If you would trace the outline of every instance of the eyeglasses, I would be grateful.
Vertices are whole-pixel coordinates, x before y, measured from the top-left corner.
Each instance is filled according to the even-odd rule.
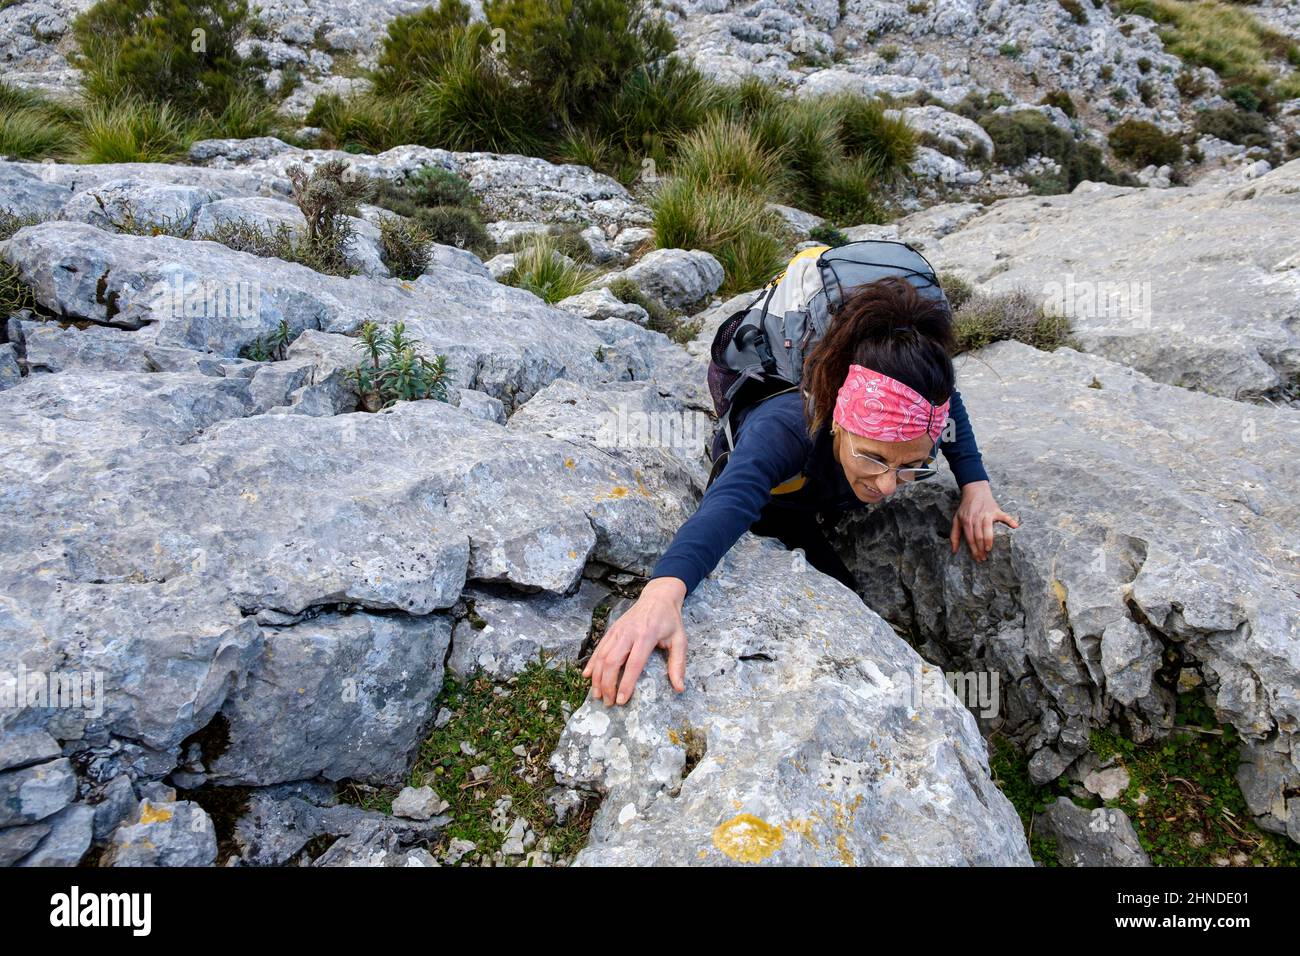
[[[846,431],[845,435],[849,443],[850,453],[853,457],[863,460],[865,464],[863,469],[867,475],[874,477],[884,474],[889,471],[895,471],[898,483],[904,483],[927,479],[937,474],[937,469],[930,464],[934,461],[938,442],[935,442],[922,467],[903,467],[895,468],[876,458],[856,451],[850,433]]]

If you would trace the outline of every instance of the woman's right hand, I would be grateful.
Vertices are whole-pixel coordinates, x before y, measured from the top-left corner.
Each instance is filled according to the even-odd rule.
[[[581,674],[591,679],[592,694],[606,704],[624,704],[630,699],[636,682],[653,650],[658,647],[668,651],[667,671],[670,682],[678,693],[684,691],[685,661],[687,642],[681,611],[686,592],[685,582],[675,577],[658,577],[647,582],[636,602],[609,627]]]

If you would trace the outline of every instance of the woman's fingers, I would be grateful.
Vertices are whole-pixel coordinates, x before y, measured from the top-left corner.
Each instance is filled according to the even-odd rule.
[[[977,561],[982,560],[981,548],[979,537],[976,532],[975,524],[973,519],[967,516],[962,521],[964,535],[973,559]]]
[[[606,632],[589,662],[586,674],[590,677],[592,695],[601,700],[604,690],[606,672],[612,667],[617,674],[618,664],[613,662],[613,653],[618,643],[621,630],[617,621]]]
[[[986,555],[991,553],[994,541],[994,534],[993,530],[994,520],[994,515],[989,513],[982,516],[982,534],[984,545]]]
[[[678,693],[683,692],[685,688],[685,662],[687,646],[687,640],[684,628],[679,626],[670,639],[668,647],[668,658],[667,671],[671,684]]]
[[[650,641],[642,639],[633,642],[623,670],[622,678],[619,684],[617,697],[615,702],[620,705],[626,703],[632,695],[635,684],[654,648],[654,644]]]
[[[953,554],[957,553],[960,545],[961,535],[961,516],[959,512],[954,514],[951,528],[950,537],[951,548]]]
[[[600,686],[601,690],[599,696],[607,706],[614,703],[620,671],[624,664],[633,645],[630,628],[625,627],[617,629],[613,644],[607,653],[601,673]]]

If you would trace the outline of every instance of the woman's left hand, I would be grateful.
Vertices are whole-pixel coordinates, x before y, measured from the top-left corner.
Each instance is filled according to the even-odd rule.
[[[950,540],[953,554],[958,552],[963,531],[971,553],[976,561],[985,561],[992,549],[994,538],[993,523],[1000,521],[1014,529],[1018,527],[1018,519],[1002,511],[994,498],[989,481],[975,481],[962,486],[961,503],[953,519]]]

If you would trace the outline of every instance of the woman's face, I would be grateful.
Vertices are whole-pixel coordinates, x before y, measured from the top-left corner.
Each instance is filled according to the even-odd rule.
[[[871,464],[852,455],[853,451],[874,457],[894,467],[916,467],[924,464],[933,447],[933,441],[925,434],[905,442],[883,442],[847,432],[837,425],[833,425],[835,455],[844,471],[847,480],[860,500],[870,503],[881,502],[898,488],[895,471],[888,471],[883,474],[871,474]]]

